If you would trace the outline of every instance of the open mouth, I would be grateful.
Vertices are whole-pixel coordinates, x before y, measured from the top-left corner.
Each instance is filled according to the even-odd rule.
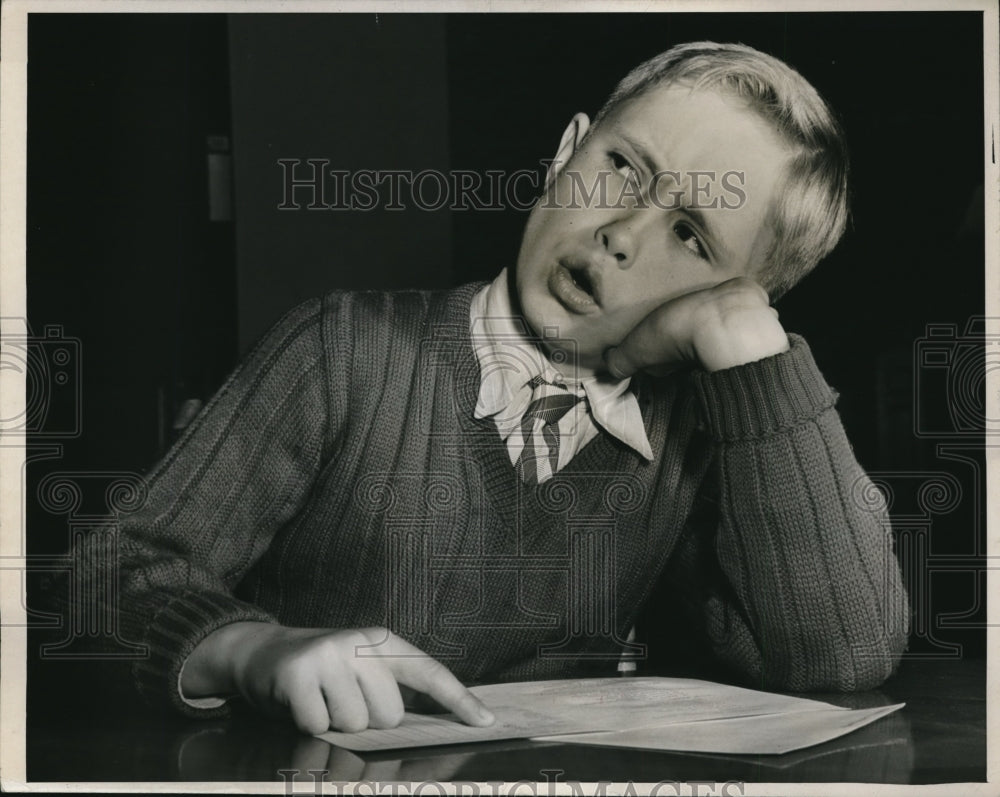
[[[575,285],[593,298],[594,292],[594,287],[592,282],[584,270],[576,270],[569,268],[569,274]]]
[[[554,296],[568,309],[575,313],[586,314],[598,311],[597,288],[595,282],[587,273],[586,268],[570,260],[560,260],[558,266],[552,273],[549,284],[550,289]]]

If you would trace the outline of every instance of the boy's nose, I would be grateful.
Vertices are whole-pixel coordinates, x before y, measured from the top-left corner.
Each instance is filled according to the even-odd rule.
[[[606,254],[612,257],[619,268],[623,269],[630,268],[636,260],[641,239],[647,225],[656,222],[656,214],[645,210],[633,210],[599,226],[595,232],[595,238]]]
[[[614,244],[607,233],[605,232],[600,235],[602,244],[605,251],[613,257],[620,264],[624,264],[628,259],[627,255],[622,251],[615,251],[622,247],[617,247],[618,239],[616,238]]]

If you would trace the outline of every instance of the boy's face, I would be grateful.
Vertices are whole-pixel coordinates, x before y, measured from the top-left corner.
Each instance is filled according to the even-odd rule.
[[[767,123],[736,99],[710,90],[694,91],[682,86],[656,87],[620,106],[581,142],[590,122],[577,114],[564,136],[547,192],[533,209],[526,226],[516,268],[516,291],[523,315],[538,335],[549,326],[557,330],[557,337],[575,341],[580,376],[602,369],[603,351],[619,343],[634,326],[656,307],[674,298],[758,270],[772,237],[764,218],[780,189],[780,177],[789,149]],[[713,176],[694,176],[692,172],[710,172]],[[692,182],[702,190],[695,197]]]

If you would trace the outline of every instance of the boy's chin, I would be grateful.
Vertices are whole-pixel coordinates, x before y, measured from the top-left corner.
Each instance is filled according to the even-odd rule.
[[[543,348],[547,357],[552,364],[558,368],[566,379],[580,379],[596,375],[607,371],[601,354],[582,350],[571,342],[569,345],[563,345],[566,341],[554,341],[548,344],[543,340]]]
[[[512,307],[515,314],[520,314],[530,331],[540,343],[548,359],[568,378],[582,378],[606,371],[603,356],[604,348],[600,348],[594,341],[583,341],[574,336],[579,319],[569,314],[550,296],[527,293],[522,296],[513,291]]]

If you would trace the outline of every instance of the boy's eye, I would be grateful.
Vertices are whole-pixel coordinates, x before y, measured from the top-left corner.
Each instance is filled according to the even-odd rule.
[[[680,222],[674,226],[674,231],[685,246],[691,250],[695,255],[703,259],[708,259],[708,255],[697,234],[688,223]]]
[[[638,172],[622,154],[611,150],[608,155],[614,170],[627,179],[638,181]]]

